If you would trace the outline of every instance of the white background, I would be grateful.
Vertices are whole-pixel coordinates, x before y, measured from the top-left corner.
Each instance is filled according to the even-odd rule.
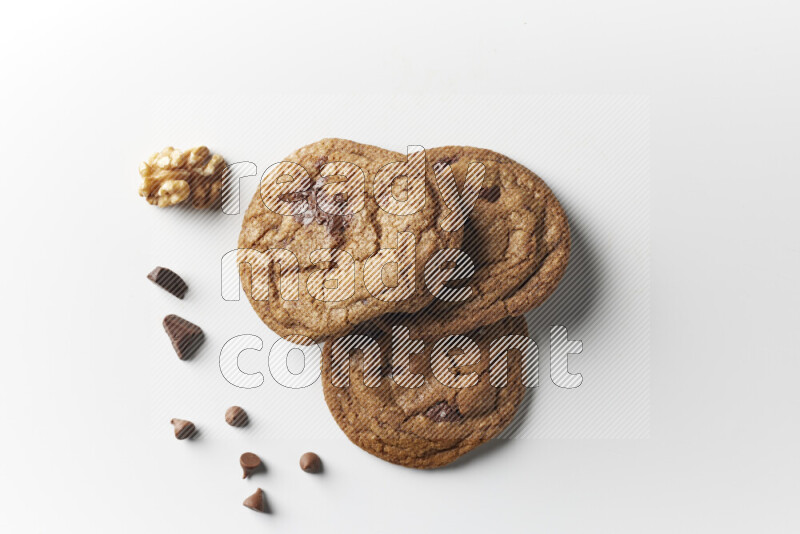
[[[5,205],[2,211],[4,364],[0,380],[0,530],[11,532],[270,531],[274,532],[480,530],[565,532],[740,531],[792,532],[798,530],[796,348],[786,342],[796,330],[800,249],[797,242],[798,42],[796,9],[788,2],[567,2],[511,7],[501,2],[445,5],[402,3],[383,10],[376,3],[264,4],[257,8],[193,3],[118,8],[107,4],[20,4],[6,10],[0,24]],[[164,350],[158,323],[166,307],[189,318],[219,306],[219,325],[233,321],[213,297],[194,293],[183,303],[158,292],[141,277],[156,262],[186,273],[192,287],[210,291],[214,284],[193,271],[206,255],[201,229],[211,227],[210,219],[182,213],[174,220],[135,197],[137,161],[163,144],[216,143],[221,153],[269,164],[299,144],[335,134],[400,150],[405,143],[435,144],[469,142],[506,152],[540,172],[566,200],[570,214],[605,206],[618,218],[630,205],[591,204],[570,189],[578,178],[564,170],[575,158],[526,153],[523,135],[538,131],[533,116],[500,103],[526,101],[524,95],[606,94],[645,95],[649,101],[650,279],[650,323],[648,429],[637,439],[569,437],[504,440],[452,468],[425,473],[391,466],[364,454],[340,434],[316,427],[326,413],[308,415],[257,390],[250,399],[230,387],[227,399],[196,385],[222,379],[213,373],[214,351],[183,363]],[[326,102],[314,95],[333,92],[417,95],[422,108],[365,106],[358,115],[334,109],[324,116],[308,113],[284,133],[291,110],[274,111],[286,99]],[[430,123],[435,94],[474,93],[492,104],[485,109],[441,114],[456,125]],[[191,443],[175,441],[158,419],[173,408],[201,425],[201,439]],[[220,419],[225,406],[234,402],[246,405],[255,418],[253,428],[233,437]],[[238,480],[236,458],[244,446],[264,456],[269,471],[250,481]],[[242,508],[240,502],[257,484],[265,489],[275,512],[265,517]],[[325,458],[326,474],[312,478],[295,467],[298,455],[310,448]],[[234,145],[230,133],[231,117],[244,119]],[[157,95],[189,95],[178,108]],[[209,347],[234,334],[210,332]],[[584,122],[585,129],[597,133],[615,127]],[[264,102],[254,116],[244,112],[253,101]],[[252,315],[243,333],[261,324]],[[382,118],[400,121],[379,129]]]

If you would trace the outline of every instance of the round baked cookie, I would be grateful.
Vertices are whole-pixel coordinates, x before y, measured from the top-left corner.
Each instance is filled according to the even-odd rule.
[[[392,342],[392,336],[377,330],[370,332],[363,326],[349,336],[326,342],[323,352],[322,371],[324,397],[334,419],[350,440],[364,450],[386,461],[413,468],[435,468],[447,464],[495,436],[512,421],[526,391],[522,381],[522,353],[525,347],[520,343],[528,333],[525,320],[519,317],[506,319],[455,338],[469,338],[474,344],[471,352],[463,345],[456,347],[447,339],[425,338],[422,350],[402,360],[398,358],[403,347],[421,350],[399,336]],[[499,350],[491,356],[495,363],[490,367],[490,349],[494,340],[511,350]],[[379,351],[363,339],[376,339]],[[413,341],[416,333],[413,325],[407,332]],[[479,349],[479,360],[460,359],[476,356]],[[476,377],[477,382],[463,383]]]
[[[426,173],[424,189],[410,186],[411,180],[398,176],[389,187],[378,187],[374,177],[387,164],[410,161],[405,154],[340,139],[325,139],[299,149],[283,160],[302,166],[281,163],[268,172],[245,213],[238,242],[242,286],[257,314],[277,334],[291,341],[305,344],[345,333],[357,324],[390,312],[413,312],[430,303],[433,297],[424,287],[424,265],[438,249],[460,246],[463,230],[445,231],[441,223],[446,214],[439,195],[432,186],[431,168],[419,164],[418,169]],[[295,254],[297,265],[286,266],[270,260],[266,265],[254,268],[251,253],[241,249],[250,249],[262,252],[272,249],[283,249]],[[386,249],[411,250],[411,260],[398,267],[375,271],[376,261],[367,259]],[[383,209],[393,200],[415,200],[416,212],[397,214],[400,209]],[[299,293],[284,295],[284,282],[293,275],[299,278]],[[268,209],[263,198],[282,201]],[[258,281],[259,298],[254,298],[252,280]],[[401,276],[415,284],[397,286]],[[392,286],[412,288],[401,295]],[[334,249],[340,256],[333,256],[322,249]],[[413,236],[415,251],[410,248],[409,234]],[[371,266],[365,276],[365,263]],[[412,197],[413,190],[423,193]],[[354,270],[342,271],[346,265]]]
[[[377,322],[384,330],[410,321],[419,326],[421,334],[441,336],[465,332],[508,316],[519,316],[543,303],[555,290],[567,267],[570,251],[570,231],[565,213],[555,196],[543,180],[527,168],[503,155],[489,150],[470,147],[448,146],[427,150],[427,158],[430,169],[440,172],[449,165],[459,189],[463,190],[468,167],[471,162],[481,162],[486,168],[482,187],[464,227],[464,235],[461,250],[469,256],[474,266],[474,273],[469,279],[445,284],[452,288],[470,287],[472,293],[465,301],[451,302],[439,299],[414,316],[395,314],[382,317]]]

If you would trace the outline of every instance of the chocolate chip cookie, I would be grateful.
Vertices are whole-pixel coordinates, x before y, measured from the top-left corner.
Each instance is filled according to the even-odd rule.
[[[469,297],[461,301],[438,300],[415,315],[394,314],[382,317],[377,321],[385,331],[393,326],[411,322],[426,336],[441,336],[465,332],[508,316],[519,316],[543,303],[555,290],[566,269],[570,251],[570,233],[565,213],[552,191],[536,174],[506,156],[489,150],[469,147],[449,146],[427,150],[428,162],[435,177],[450,170],[459,189],[463,191],[470,162],[481,162],[485,169],[483,183],[464,227],[464,236],[461,248],[473,262],[474,273],[467,279],[447,284],[452,289],[469,288]]]
[[[441,222],[448,215],[433,185],[432,168],[408,155],[340,139],[325,139],[300,149],[268,169],[245,214],[238,244],[243,288],[259,317],[275,332],[290,341],[305,344],[345,333],[355,325],[387,313],[414,312],[430,303],[433,297],[423,286],[424,265],[438,249],[460,246],[463,230],[446,231]],[[251,252],[242,253],[240,249],[289,251],[292,255],[270,256],[258,264]],[[383,268],[378,260],[392,251],[406,260]]]
[[[525,391],[522,379],[523,350],[531,355],[524,318],[509,318],[460,336],[442,339],[435,337],[417,338],[416,323],[393,337],[364,325],[349,336],[328,341],[323,350],[323,389],[326,402],[336,422],[352,442],[371,454],[390,462],[414,468],[435,468],[446,464],[497,435],[514,418]]]

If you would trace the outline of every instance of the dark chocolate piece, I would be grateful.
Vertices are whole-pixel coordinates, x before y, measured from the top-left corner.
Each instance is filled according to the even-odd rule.
[[[189,359],[196,351],[202,343],[204,339],[203,331],[196,325],[176,315],[167,315],[163,321],[163,326],[171,340],[179,359],[184,360]]]
[[[178,298],[183,299],[188,287],[184,280],[178,275],[170,269],[163,267],[157,267],[147,275],[147,278],[164,289]]]

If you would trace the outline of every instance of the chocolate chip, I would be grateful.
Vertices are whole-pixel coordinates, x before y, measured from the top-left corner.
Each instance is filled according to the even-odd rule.
[[[243,502],[244,506],[255,511],[264,513],[268,512],[268,508],[264,494],[263,490],[260,488],[258,488],[255,493],[246,498]]]
[[[339,236],[344,233],[349,223],[349,219],[342,215],[334,214],[332,215],[327,215],[324,223],[327,230],[330,235],[335,236]]]
[[[196,432],[196,427],[191,421],[174,418],[170,422],[174,428],[175,437],[179,440],[183,440],[192,437]]]
[[[157,267],[147,275],[147,278],[178,298],[182,299],[188,289],[187,285],[181,277],[171,270],[163,267]]]
[[[255,453],[245,452],[240,457],[240,465],[243,470],[243,479],[248,477],[262,466],[262,463],[259,457]]]
[[[479,194],[479,197],[492,203],[496,202],[500,197],[500,187],[496,185],[489,188],[482,188]]]
[[[171,340],[179,359],[185,360],[191,357],[203,342],[204,336],[203,331],[196,325],[176,315],[167,315],[163,321],[163,326]]]
[[[439,401],[427,409],[424,413],[424,415],[434,422],[456,422],[461,420],[462,416],[457,408],[455,408],[445,401]]]
[[[319,473],[322,469],[322,465],[321,460],[318,455],[312,452],[306,452],[301,456],[299,464],[302,470],[308,473]]]
[[[242,427],[248,425],[248,418],[247,414],[244,409],[238,406],[232,406],[226,410],[225,417],[226,422],[230,425],[236,427]]]

